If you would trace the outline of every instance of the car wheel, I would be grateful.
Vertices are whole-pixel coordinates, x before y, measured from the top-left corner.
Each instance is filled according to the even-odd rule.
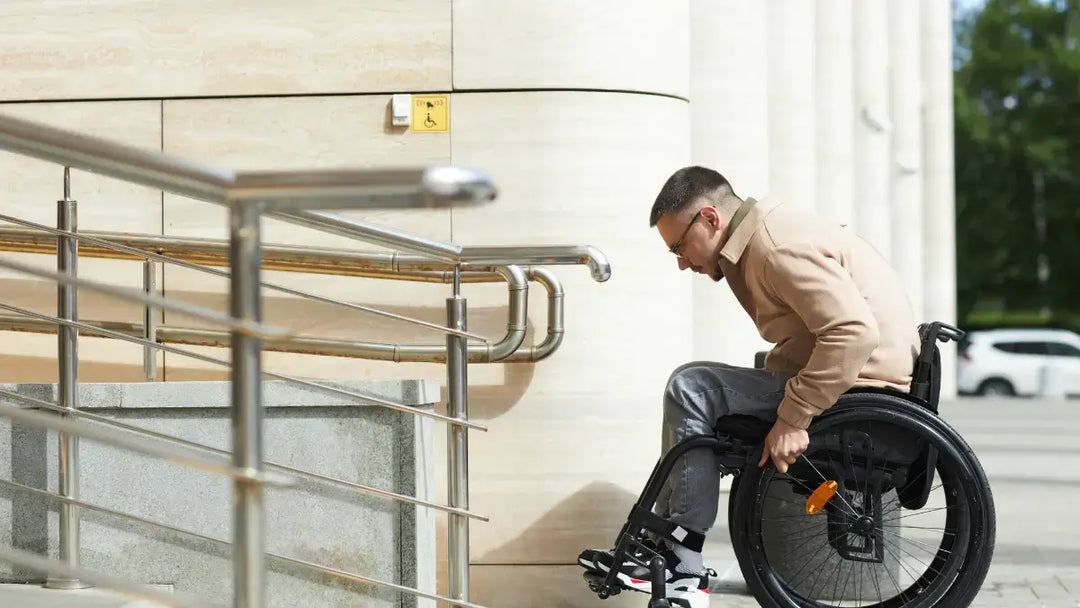
[[[1011,383],[1002,379],[990,379],[983,382],[979,387],[978,394],[988,396],[1015,396],[1015,391]]]

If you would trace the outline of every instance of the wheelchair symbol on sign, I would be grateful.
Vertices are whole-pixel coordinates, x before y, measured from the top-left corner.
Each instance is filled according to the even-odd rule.
[[[428,128],[432,128],[436,126],[437,123],[430,117],[430,113],[428,113],[424,122],[424,126]]]

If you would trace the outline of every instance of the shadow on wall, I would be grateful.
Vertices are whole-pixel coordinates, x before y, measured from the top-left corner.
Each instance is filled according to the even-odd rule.
[[[529,390],[534,378],[536,363],[501,363],[471,364],[469,368],[468,406],[470,420],[479,422],[495,419],[505,414],[515,407]],[[182,357],[171,355],[168,373],[168,381],[186,381],[229,380],[229,373],[225,368],[213,369],[186,368],[174,363]],[[436,412],[445,414],[448,394],[445,382],[446,368],[445,363],[401,363],[379,362],[389,365],[402,366],[403,371],[419,365],[415,377],[437,377],[442,383],[439,402],[436,406]],[[490,378],[499,374],[489,374],[479,368],[497,367],[501,371],[501,381]],[[533,346],[530,339],[534,326],[530,320],[523,347]],[[133,367],[131,381],[142,381],[142,367]],[[352,362],[357,366],[364,366],[368,361],[361,359],[343,359]],[[296,374],[287,370],[277,369],[272,365],[267,365],[265,370]],[[221,354],[211,355],[227,359],[228,351],[216,348]],[[317,355],[301,356],[315,362]],[[487,383],[481,384],[476,379],[482,375]],[[406,373],[396,375],[401,377],[410,375]],[[491,309],[498,313],[499,309]]]
[[[625,520],[611,518],[611,513],[627,513],[637,497],[618,485],[605,482],[594,482],[560,502],[518,536],[480,555],[473,553],[471,561],[473,565],[515,565],[523,563],[522,556],[537,552],[536,547],[558,546],[558,557],[553,561],[528,560],[529,564],[576,564],[577,555],[585,548],[609,548]],[[447,529],[447,516],[440,512],[436,517],[436,546],[438,593],[448,594]],[[473,526],[489,525],[474,522]]]
[[[529,563],[558,565],[575,564],[580,551],[587,548],[611,548],[632,507],[638,496],[615,484],[604,482],[593,482],[557,504],[519,535],[480,555],[473,555],[473,563],[488,565],[521,564],[522,556],[535,552],[538,547],[557,547],[556,559],[542,562],[538,559]],[[727,492],[722,489],[720,510],[716,525],[708,532],[710,543],[729,544],[730,533],[726,523]],[[442,514],[437,518],[438,530],[440,581],[444,580],[446,561],[446,517]]]
[[[278,297],[267,291],[263,297],[264,322],[283,326],[306,336],[384,342],[441,343],[445,340],[442,334],[388,318],[327,303],[292,297]],[[446,324],[446,313],[444,304],[445,294],[440,291],[436,296],[421,298],[431,305],[404,305],[368,302],[361,297],[338,297],[349,302],[440,325]],[[498,340],[506,333],[507,313],[505,303],[494,306],[469,306],[468,320],[469,330]],[[227,294],[189,291],[170,290],[167,295],[189,303],[223,312],[228,310]],[[166,311],[167,324],[185,327],[214,327],[204,321]],[[372,293],[385,293],[386,282],[376,288],[368,283],[358,283],[357,294]]]
[[[58,365],[56,357],[8,355],[0,355],[0,383],[55,383],[58,379]],[[80,382],[137,382],[146,381],[142,364],[127,364],[100,362],[85,358],[80,359],[78,374]],[[6,339],[19,334],[3,333]],[[162,376],[163,369],[158,367],[158,378]],[[133,351],[132,358],[141,357]]]
[[[480,555],[474,556],[474,562],[498,564],[515,563],[532,548],[553,545],[559,548],[557,560],[550,563],[565,564],[575,564],[578,553],[584,548],[610,548],[637,496],[615,484],[597,481],[589,484],[558,503],[518,536]]]
[[[55,315],[57,304],[57,288],[55,283],[46,281],[4,278],[0,282],[0,293],[4,293],[2,301],[6,304],[32,310],[42,314]],[[78,305],[81,318],[106,321],[141,323],[143,316],[143,310],[140,304],[122,300],[96,292],[81,290],[78,297]],[[55,268],[49,268],[36,259],[25,263],[55,272]],[[0,315],[7,316],[18,316],[15,312],[1,310]],[[136,286],[136,279],[123,284],[130,287]],[[93,276],[93,280],[102,281],[101,277]],[[141,274],[132,276],[141,278]],[[109,281],[119,285],[118,281]]]
[[[536,363],[511,363],[507,364],[484,364],[502,366],[503,380],[501,384],[469,385],[468,392],[468,416],[471,421],[481,422],[496,419],[510,411],[527,393],[534,377]],[[448,396],[447,387],[443,385],[440,402],[436,410],[445,414]]]
[[[527,392],[533,379],[535,364],[531,363],[502,364],[504,371],[502,383],[485,385],[472,384],[469,388],[470,419],[480,421],[495,419],[511,410]],[[58,378],[57,360],[53,357],[42,356],[0,355],[0,383],[56,383]],[[99,362],[85,357],[79,360],[79,382],[95,383],[102,382],[133,383],[146,381],[142,365]],[[184,368],[169,362],[168,381],[224,381],[229,379],[229,373],[225,368],[217,369]],[[447,394],[443,385],[438,410],[444,413]],[[229,355],[225,349],[217,349],[221,354],[211,354],[225,359]],[[159,380],[164,377],[165,371],[160,365],[157,376]],[[139,356],[133,352],[132,358]],[[361,365],[363,360],[355,360]],[[417,374],[423,377],[430,374]]]
[[[445,340],[440,334],[400,322],[319,302],[285,297],[268,297],[264,299],[265,322],[287,327],[310,337],[406,344],[440,344]],[[57,381],[56,338],[47,334],[3,333],[7,353],[0,354],[0,381],[15,383],[51,383]],[[528,388],[533,375],[533,363],[503,364],[503,383],[470,386],[471,416],[481,420],[498,417],[516,404]],[[96,361],[84,346],[78,374],[83,382],[146,382],[142,366],[142,346],[117,342],[116,349],[127,349],[109,358],[131,361],[127,363]],[[3,301],[45,314],[55,314],[55,287],[44,282],[0,279],[0,289],[17,296]],[[141,324],[142,310],[138,306],[85,292],[80,295],[80,318],[97,321],[119,321]],[[167,371],[159,367],[157,378],[172,381],[228,380],[228,369],[210,367],[182,356],[169,354]],[[507,310],[506,305],[470,307],[469,312],[469,330],[499,340],[506,334]],[[439,364],[372,362],[364,359],[337,358],[334,365],[357,371],[355,377],[372,377],[362,369],[370,365],[401,365],[403,370],[418,366],[417,377],[430,377],[436,365],[439,377],[445,378],[445,365]],[[438,306],[399,306],[380,304],[375,307],[385,311],[438,324],[445,323],[445,310]],[[170,291],[169,296],[222,312],[227,309],[226,295],[217,293]],[[169,324],[181,327],[212,327],[196,319],[167,313]],[[529,319],[524,345],[539,343],[544,336],[535,336],[537,326]],[[310,361],[299,364],[300,369],[316,366],[324,357],[313,355],[294,355]],[[199,349],[215,358],[228,359],[228,350],[221,349]],[[103,344],[108,340],[83,336],[81,344]],[[268,363],[267,370],[296,374],[295,370],[279,369]]]
[[[442,334],[399,321],[331,304],[294,297],[284,297],[266,289],[264,296],[264,318],[267,323],[282,325],[305,336],[387,342],[442,343]],[[425,306],[365,302],[363,297],[338,296],[339,299],[440,325],[445,324],[446,316],[444,301],[449,289],[443,284],[409,284],[409,300],[428,302]],[[56,286],[50,282],[4,278],[0,282],[4,303],[48,315],[56,315]],[[83,289],[79,295],[79,318],[85,320],[142,323],[143,309],[141,305]],[[500,296],[499,304],[492,306],[469,306],[468,321],[470,331],[498,340],[507,332],[507,308],[505,298]],[[210,277],[209,282],[221,283],[219,292],[169,290],[166,296],[223,313],[228,311],[228,287],[222,278]],[[218,328],[204,320],[165,311],[166,324],[189,328]],[[388,282],[357,279],[355,294],[386,294]],[[474,301],[482,297],[486,300],[499,289],[505,294],[505,284],[475,285],[465,295]],[[0,316],[19,316],[16,312],[0,311]],[[285,280],[276,283],[288,285]]]

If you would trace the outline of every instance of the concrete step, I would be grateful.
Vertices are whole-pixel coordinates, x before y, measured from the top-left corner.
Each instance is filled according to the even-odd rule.
[[[9,608],[164,608],[161,604],[144,600],[136,599],[110,591],[101,589],[67,590],[46,589],[39,585],[11,584],[0,584],[0,607]]]

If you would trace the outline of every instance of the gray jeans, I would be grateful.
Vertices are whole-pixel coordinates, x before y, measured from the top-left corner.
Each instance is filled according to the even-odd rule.
[[[663,453],[685,438],[697,435],[710,435],[723,425],[722,417],[731,414],[751,415],[773,423],[776,418],[776,410],[783,397],[787,375],[779,372],[736,367],[720,363],[702,361],[689,363],[678,368],[671,374],[664,394]],[[654,507],[655,513],[690,530],[704,534],[713,524],[718,513],[720,473],[717,455],[712,450],[693,449],[677,461]]]

